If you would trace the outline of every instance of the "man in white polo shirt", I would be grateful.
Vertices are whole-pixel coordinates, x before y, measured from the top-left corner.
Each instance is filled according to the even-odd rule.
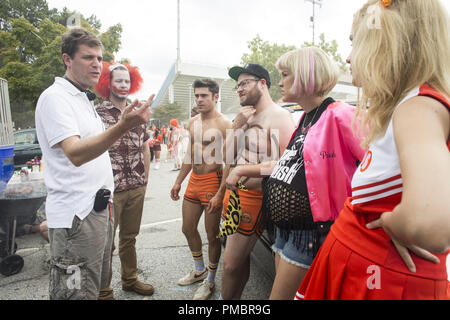
[[[114,184],[110,159],[107,151],[112,144],[130,129],[147,122],[151,116],[150,107],[154,97],[153,94],[142,107],[137,100],[124,111],[120,122],[106,130],[93,105],[94,94],[87,89],[97,83],[102,69],[103,46],[95,35],[81,28],[76,28],[63,35],[62,44],[62,57],[66,70],[65,78],[56,78],[54,84],[44,91],[38,101],[36,111],[36,126],[38,138],[44,155],[44,177],[48,192],[46,207],[46,214],[48,223],[51,255],[51,266],[49,291],[50,299],[97,299],[99,290],[106,282],[108,277],[112,239],[112,206],[107,202],[111,201]]]

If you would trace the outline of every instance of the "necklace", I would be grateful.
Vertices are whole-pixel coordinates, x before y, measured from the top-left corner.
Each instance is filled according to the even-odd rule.
[[[308,117],[308,114],[305,115],[305,119],[301,129],[301,133],[304,134],[306,134],[309,130],[310,129],[313,122],[317,114],[318,110],[321,107],[317,107],[315,113],[313,117],[309,123],[305,126],[306,121]]]

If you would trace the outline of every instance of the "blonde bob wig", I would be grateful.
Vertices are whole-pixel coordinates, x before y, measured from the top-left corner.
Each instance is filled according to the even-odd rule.
[[[424,84],[428,84],[446,96],[450,97],[450,59],[449,16],[439,0],[393,0],[391,5],[385,8],[381,4],[381,0],[369,0],[355,15],[352,28],[353,46],[351,57],[352,68],[362,89],[356,117],[359,128],[368,128],[364,134],[363,146],[367,147],[371,142],[384,135],[394,112],[395,108],[410,91]]]
[[[322,49],[315,47],[306,47],[290,51],[281,56],[276,63],[277,70],[285,69],[289,70],[294,76],[294,82],[291,89],[291,93],[295,95],[302,95],[324,97],[334,88],[338,80],[339,74],[339,69],[337,65]]]

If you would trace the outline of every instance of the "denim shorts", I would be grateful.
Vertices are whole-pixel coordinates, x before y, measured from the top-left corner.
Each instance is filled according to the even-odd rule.
[[[309,269],[313,261],[315,256],[312,249],[313,245],[312,241],[314,230],[290,230],[288,239],[281,235],[280,229],[276,226],[276,237],[274,245],[272,246],[272,250],[276,253],[278,253],[282,259],[290,263],[303,268]],[[297,246],[294,240],[301,233],[301,242]],[[319,239],[321,244],[325,241],[326,234]],[[310,244],[305,242],[310,239]],[[308,248],[309,250],[305,249]]]

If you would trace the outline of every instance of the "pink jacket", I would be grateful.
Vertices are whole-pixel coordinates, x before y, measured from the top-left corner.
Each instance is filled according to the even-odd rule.
[[[347,198],[351,196],[351,182],[353,175],[357,168],[357,161],[362,161],[365,152],[360,146],[361,141],[353,133],[351,124],[355,108],[341,101],[337,101],[329,105],[315,125],[311,127],[306,138],[303,151],[306,180],[312,214],[315,222],[334,221],[342,209]]]

